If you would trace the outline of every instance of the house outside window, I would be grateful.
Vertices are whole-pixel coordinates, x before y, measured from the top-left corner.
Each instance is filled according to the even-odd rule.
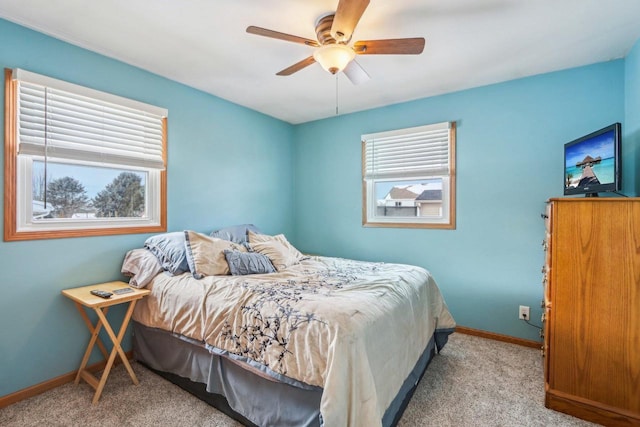
[[[363,180],[363,225],[367,227],[445,228],[455,229],[455,122],[446,122],[430,125],[365,135],[362,136]]]
[[[146,104],[21,70],[5,70],[6,110],[5,171],[5,241],[166,231],[166,110]]]

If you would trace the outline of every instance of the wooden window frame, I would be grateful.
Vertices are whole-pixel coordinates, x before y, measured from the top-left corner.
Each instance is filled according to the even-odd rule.
[[[449,210],[448,215],[449,220],[445,223],[413,222],[378,222],[369,220],[368,211],[368,180],[365,178],[366,174],[366,142],[362,140],[362,223],[363,227],[381,228],[403,228],[426,229],[447,229],[451,230],[456,229],[456,128],[456,122],[450,122],[449,137],[449,201],[448,206]]]
[[[19,241],[62,238],[99,236],[129,234],[164,232],[167,230],[167,178],[166,174],[167,154],[167,117],[163,118],[162,124],[163,130],[162,134],[163,158],[166,168],[160,172],[160,225],[134,226],[129,227],[114,225],[114,227],[84,228],[61,230],[17,231],[17,178],[18,169],[17,164],[18,149],[17,132],[17,108],[18,82],[12,78],[12,69],[5,69],[5,143],[4,158],[5,162],[4,169],[4,241]]]

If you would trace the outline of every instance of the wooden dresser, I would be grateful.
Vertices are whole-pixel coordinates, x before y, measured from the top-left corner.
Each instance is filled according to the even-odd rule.
[[[545,403],[546,407],[608,426],[640,426],[640,198],[602,198],[572,198],[550,199],[545,217],[547,234],[544,244],[546,252],[543,283],[545,287],[544,296],[544,331]]]

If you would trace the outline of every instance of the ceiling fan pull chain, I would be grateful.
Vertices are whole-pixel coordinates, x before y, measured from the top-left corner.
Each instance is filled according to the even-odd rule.
[[[336,95],[335,97],[336,101],[336,105],[335,114],[337,115],[339,114],[338,105],[338,73],[335,74],[336,90]]]

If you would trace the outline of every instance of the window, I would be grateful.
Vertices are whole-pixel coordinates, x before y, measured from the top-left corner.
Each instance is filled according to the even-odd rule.
[[[5,208],[4,241],[166,231],[166,133],[167,113],[164,109],[18,69],[5,71]]]
[[[455,229],[455,122],[445,122],[436,124],[366,135],[362,135],[363,203],[363,225],[371,227],[442,228]]]

